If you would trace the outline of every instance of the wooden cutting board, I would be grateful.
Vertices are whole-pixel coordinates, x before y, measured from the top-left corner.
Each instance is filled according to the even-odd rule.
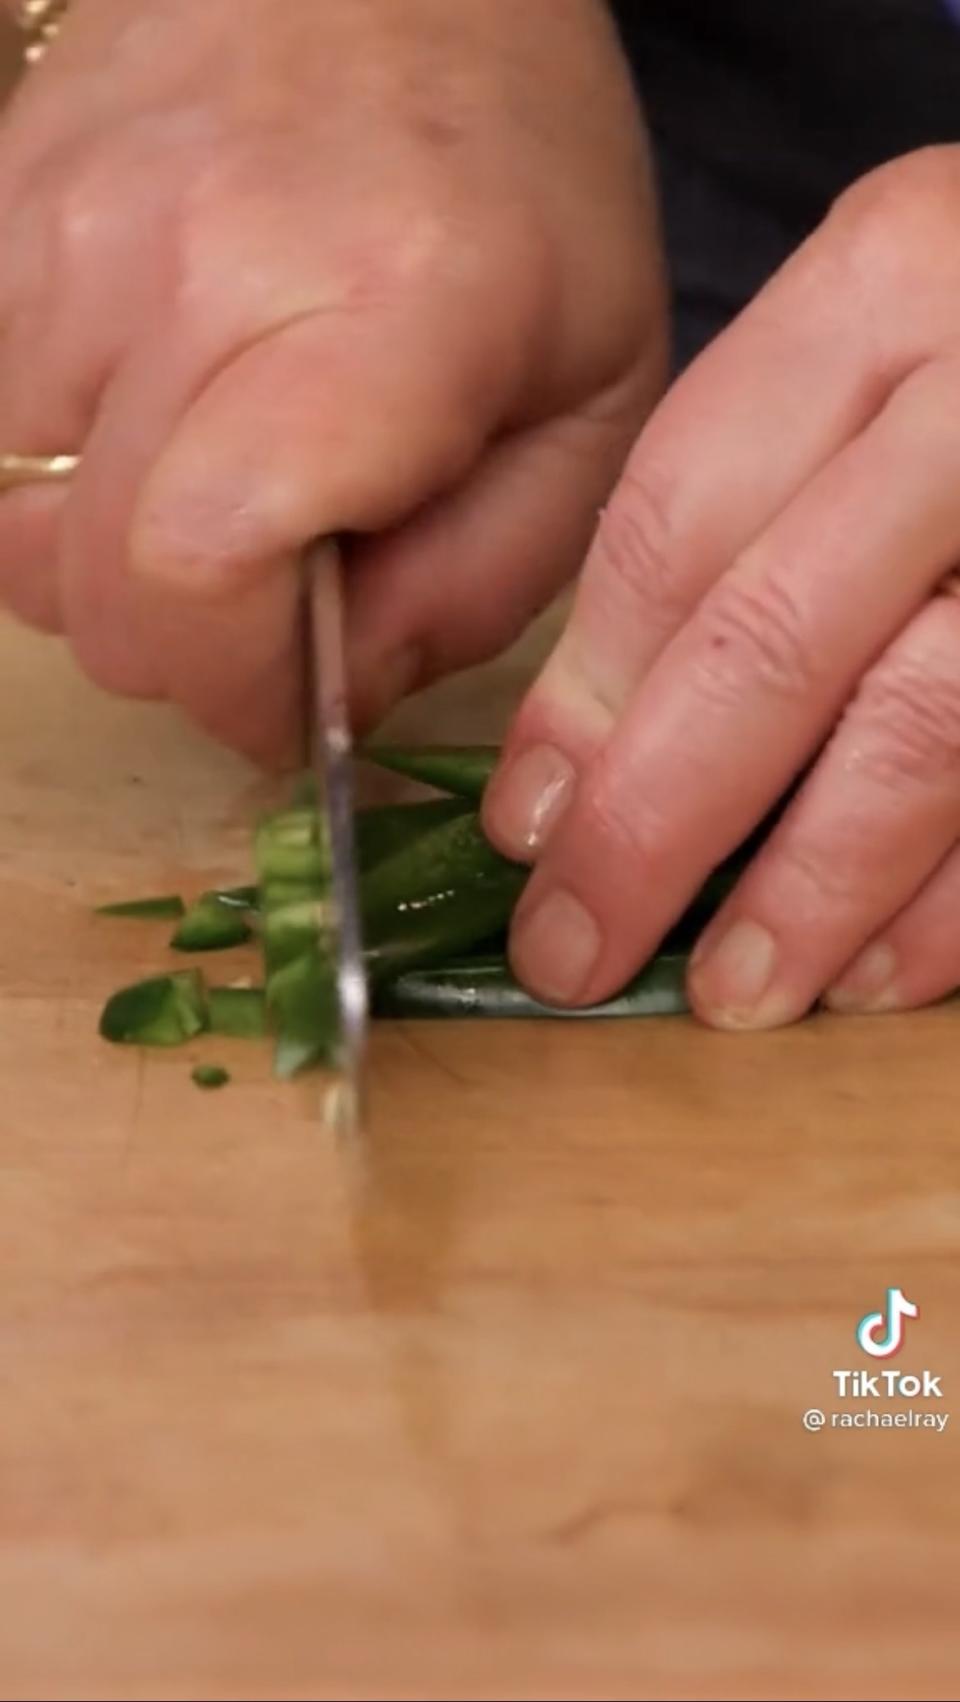
[[[960,1485],[958,1009],[872,1021],[817,1020],[780,1036],[723,1038],[681,1020],[627,1025],[400,1025],[379,1027],[373,1049],[376,1126],[365,1176],[319,1130],[300,1091],[273,1083],[263,1047],[206,1043],[190,1055],[146,1056],[100,1043],[95,1020],[104,994],[164,960],[164,928],[92,919],[93,902],[243,873],[256,779],[161,710],[107,701],[80,681],[55,645],[1,627],[0,660],[0,1695],[6,1698],[551,1698],[954,1697],[959,1654],[956,1571]],[[840,1409],[831,1371],[860,1365],[853,1326],[895,1284],[922,1308],[894,1365],[940,1374],[945,1399],[898,1404],[956,1411],[946,1430],[803,1431],[805,1408]],[[447,695],[442,730],[477,732],[501,700],[490,675],[466,684],[461,723]],[[215,1054],[229,1062],[235,1082],[217,1096],[193,1088],[190,1061]],[[436,725],[436,702],[404,712]]]

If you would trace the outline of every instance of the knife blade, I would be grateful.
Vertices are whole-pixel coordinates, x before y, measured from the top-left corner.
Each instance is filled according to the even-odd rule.
[[[340,1133],[349,1136],[362,1131],[365,1109],[363,1076],[368,1018],[368,992],[363,958],[355,843],[352,745],[347,696],[341,549],[333,540],[322,540],[309,546],[302,555],[304,724],[305,759],[316,786],[316,805],[329,839],[332,867],[330,942],[335,961],[339,1024],[335,1047],[336,1077],[323,1094],[324,1119]]]

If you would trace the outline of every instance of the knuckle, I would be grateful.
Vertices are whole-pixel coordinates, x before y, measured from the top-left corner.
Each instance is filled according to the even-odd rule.
[[[55,223],[59,263],[70,277],[70,268],[100,259],[105,239],[128,225],[132,198],[137,194],[141,181],[140,158],[133,138],[128,136],[123,146],[90,141],[69,158],[57,156],[52,160],[49,203]]]
[[[448,289],[480,303],[491,279],[491,254],[486,238],[488,229],[479,210],[475,229],[454,215],[450,186],[444,180],[420,182],[390,210],[389,260],[392,284],[411,293],[440,281]]]
[[[61,184],[57,198],[57,231],[65,265],[97,245],[104,221],[110,210],[110,197],[105,191],[103,173],[97,160],[91,159],[77,164]]]
[[[951,251],[947,245],[951,224],[943,212],[960,208],[960,148],[928,147],[884,164],[862,177],[836,199],[828,221],[845,239],[858,270],[894,280],[929,266],[932,253],[942,265]],[[960,263],[960,242],[956,242],[956,259]]]
[[[825,910],[842,914],[861,907],[869,896],[865,883],[867,877],[862,857],[857,855],[857,846],[835,835],[829,840],[817,840],[795,830],[778,836],[775,851],[776,864],[781,890],[791,894],[791,915],[794,925],[815,925]]]
[[[210,137],[205,159],[182,195],[179,228],[181,290],[186,295],[210,289],[210,280],[223,278],[235,294],[238,279],[291,278],[327,311],[363,312],[369,309],[397,309],[443,286],[470,296],[482,307],[492,248],[484,233],[454,216],[451,183],[443,171],[422,169],[400,159],[389,181],[360,197],[328,184],[324,222],[318,223],[309,212],[317,203],[318,188],[303,156],[302,138],[286,124],[251,124]]]
[[[634,872],[650,863],[657,840],[658,823],[624,783],[623,778],[601,760],[583,784],[577,807],[584,822],[595,866]]]
[[[687,611],[680,588],[677,560],[677,538],[673,518],[671,481],[648,464],[633,466],[629,462],[612,500],[601,516],[596,538],[598,575],[619,616],[669,629],[680,622]]]
[[[897,787],[908,781],[922,784],[956,782],[960,776],[960,672],[925,668],[917,661],[903,656],[866,677],[848,712],[849,719],[855,719],[862,734],[866,734],[861,761],[879,782]]]
[[[817,684],[818,674],[813,645],[806,632],[804,619],[792,593],[783,580],[769,577],[758,583],[754,575],[735,569],[701,605],[696,620],[702,681],[710,696],[726,702],[742,700],[745,685],[755,681],[775,696],[792,701],[808,696]]]

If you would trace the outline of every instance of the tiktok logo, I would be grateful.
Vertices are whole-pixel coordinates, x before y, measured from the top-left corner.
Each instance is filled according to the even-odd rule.
[[[904,1319],[919,1317],[919,1307],[908,1300],[900,1288],[888,1288],[886,1292],[886,1310],[866,1314],[858,1323],[856,1332],[858,1344],[864,1352],[875,1358],[890,1357],[901,1348],[904,1337]]]

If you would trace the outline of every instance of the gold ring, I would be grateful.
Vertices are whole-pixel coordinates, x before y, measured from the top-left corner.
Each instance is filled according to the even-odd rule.
[[[76,470],[80,462],[80,456],[65,454],[50,455],[52,456],[0,454],[0,492],[31,484],[61,482],[69,478]]]
[[[38,63],[59,32],[69,0],[20,0],[14,15],[15,22],[26,37],[25,58],[28,65]]]

